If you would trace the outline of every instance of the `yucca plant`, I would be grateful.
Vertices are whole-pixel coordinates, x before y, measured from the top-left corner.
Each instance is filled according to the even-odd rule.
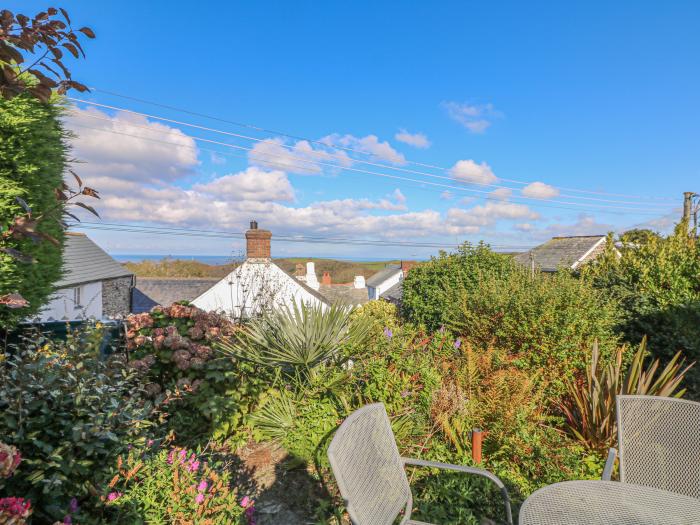
[[[326,308],[295,303],[291,309],[287,307],[270,311],[252,320],[244,330],[237,332],[230,338],[223,341],[218,345],[218,349],[226,354],[277,369],[284,374],[306,382],[312,378],[315,368],[325,362],[335,361],[339,363],[346,359],[346,355],[341,354],[341,349],[360,346],[367,338],[368,330],[367,323],[359,320],[351,322],[349,309],[338,304]]]
[[[587,447],[596,450],[604,450],[614,444],[616,429],[616,408],[615,399],[617,395],[633,394],[681,398],[684,394],[686,389],[678,389],[686,373],[695,363],[686,366],[679,351],[658,375],[659,359],[654,360],[645,368],[644,364],[646,353],[646,339],[643,339],[624,375],[623,357],[627,347],[618,347],[613,360],[604,366],[600,366],[600,354],[597,343],[593,345],[590,364],[582,381],[567,381],[568,396],[557,404],[566,418],[568,432]]]

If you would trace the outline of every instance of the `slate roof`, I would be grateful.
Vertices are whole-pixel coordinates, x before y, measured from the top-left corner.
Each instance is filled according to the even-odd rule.
[[[334,285],[321,285],[319,291],[326,299],[329,304],[337,303],[348,306],[356,306],[368,302],[368,292],[366,288],[356,288],[351,284],[338,284]]]
[[[141,313],[148,312],[155,306],[159,304],[156,301],[137,288],[133,288],[132,290],[131,313]]]
[[[66,236],[63,252],[63,267],[64,273],[61,279],[54,284],[59,288],[65,288],[79,284],[134,275],[109,255],[85,235],[80,233],[68,232]]]
[[[534,248],[527,252],[516,255],[514,259],[518,262],[529,267],[531,263],[530,254],[533,255],[536,267],[545,272],[554,272],[563,267],[575,269],[584,258],[588,259],[599,246],[604,244],[605,235],[596,235],[594,236],[583,236],[555,237],[541,245]]]
[[[275,265],[278,268],[284,273],[290,277],[303,288],[318,299],[326,304],[330,304],[327,298],[322,294],[318,291],[309,286],[305,281],[299,280],[295,274],[288,271],[273,262],[271,264]]]
[[[155,303],[164,306],[168,306],[176,302],[185,300],[191,301],[203,293],[221,279],[182,279],[160,278],[148,278],[138,277],[136,284],[139,292]],[[135,294],[134,299],[137,298]]]
[[[399,304],[402,300],[403,290],[403,280],[397,283],[384,292],[380,295],[380,299],[386,300],[395,304]]]
[[[402,271],[401,266],[399,265],[390,265],[376,273],[366,280],[366,287],[376,287],[397,273]]]

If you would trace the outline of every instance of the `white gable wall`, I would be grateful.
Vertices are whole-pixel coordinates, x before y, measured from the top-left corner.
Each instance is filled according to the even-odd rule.
[[[61,321],[73,321],[90,318],[101,319],[103,314],[102,309],[102,281],[96,281],[59,289],[55,293],[50,299],[48,303],[32,321],[37,320],[38,322]],[[80,304],[75,303],[75,289],[79,289]]]
[[[403,271],[398,271],[392,275],[384,281],[373,287],[368,286],[368,296],[370,300],[379,299],[382,293],[383,293],[403,279]]]
[[[321,305],[325,308],[326,304],[302,286],[294,277],[290,276],[274,264],[268,261],[254,261],[248,260],[228,275],[194,300],[192,304],[203,310],[223,313],[235,319],[248,317],[259,314],[262,310],[270,308],[278,308],[282,306],[292,307],[294,303],[314,306]]]

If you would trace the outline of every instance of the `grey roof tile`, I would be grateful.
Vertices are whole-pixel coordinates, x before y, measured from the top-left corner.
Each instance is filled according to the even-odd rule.
[[[390,265],[381,270],[373,275],[366,280],[366,286],[371,287],[375,287],[383,282],[397,273],[402,271],[400,265]]]
[[[403,280],[401,280],[380,295],[380,298],[396,304],[400,303],[402,299],[403,291]]]
[[[574,264],[591,250],[600,240],[605,238],[605,235],[598,235],[594,236],[585,236],[555,237],[541,245],[534,248],[527,252],[522,253],[515,256],[514,260],[524,265],[530,265],[531,261],[530,256],[532,253],[536,267],[547,272],[554,272],[561,268],[571,268]]]
[[[136,285],[140,292],[156,303],[164,306],[168,306],[176,302],[183,301],[191,301],[203,293],[217,283],[221,279],[182,279],[160,278],[147,278],[137,277],[137,281]]]
[[[337,303],[348,306],[354,306],[363,304],[368,302],[368,292],[366,288],[356,288],[351,284],[337,284],[335,285],[321,285],[319,291],[326,299],[328,303],[332,304]]]
[[[54,284],[59,288],[63,288],[83,283],[134,275],[115,260],[85,235],[71,232],[66,235],[63,253],[63,269],[64,273],[61,279]]]

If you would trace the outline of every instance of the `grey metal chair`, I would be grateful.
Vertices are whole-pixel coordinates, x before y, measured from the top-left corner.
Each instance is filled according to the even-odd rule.
[[[700,499],[700,403],[674,398],[640,395],[623,395],[616,398],[619,454],[614,448],[610,451],[603,476],[603,480],[610,480],[616,456],[619,456],[620,481],[657,488]]]
[[[379,402],[365,406],[351,414],[338,429],[328,449],[328,455],[333,472],[353,525],[392,525],[403,512],[402,525],[430,525],[410,519],[413,503],[410,488],[404,467],[408,465],[445,469],[484,476],[494,482],[500,489],[504,500],[507,522],[512,525],[512,516],[508,492],[502,482],[492,473],[482,469],[421,460],[401,458],[384,405]]]

